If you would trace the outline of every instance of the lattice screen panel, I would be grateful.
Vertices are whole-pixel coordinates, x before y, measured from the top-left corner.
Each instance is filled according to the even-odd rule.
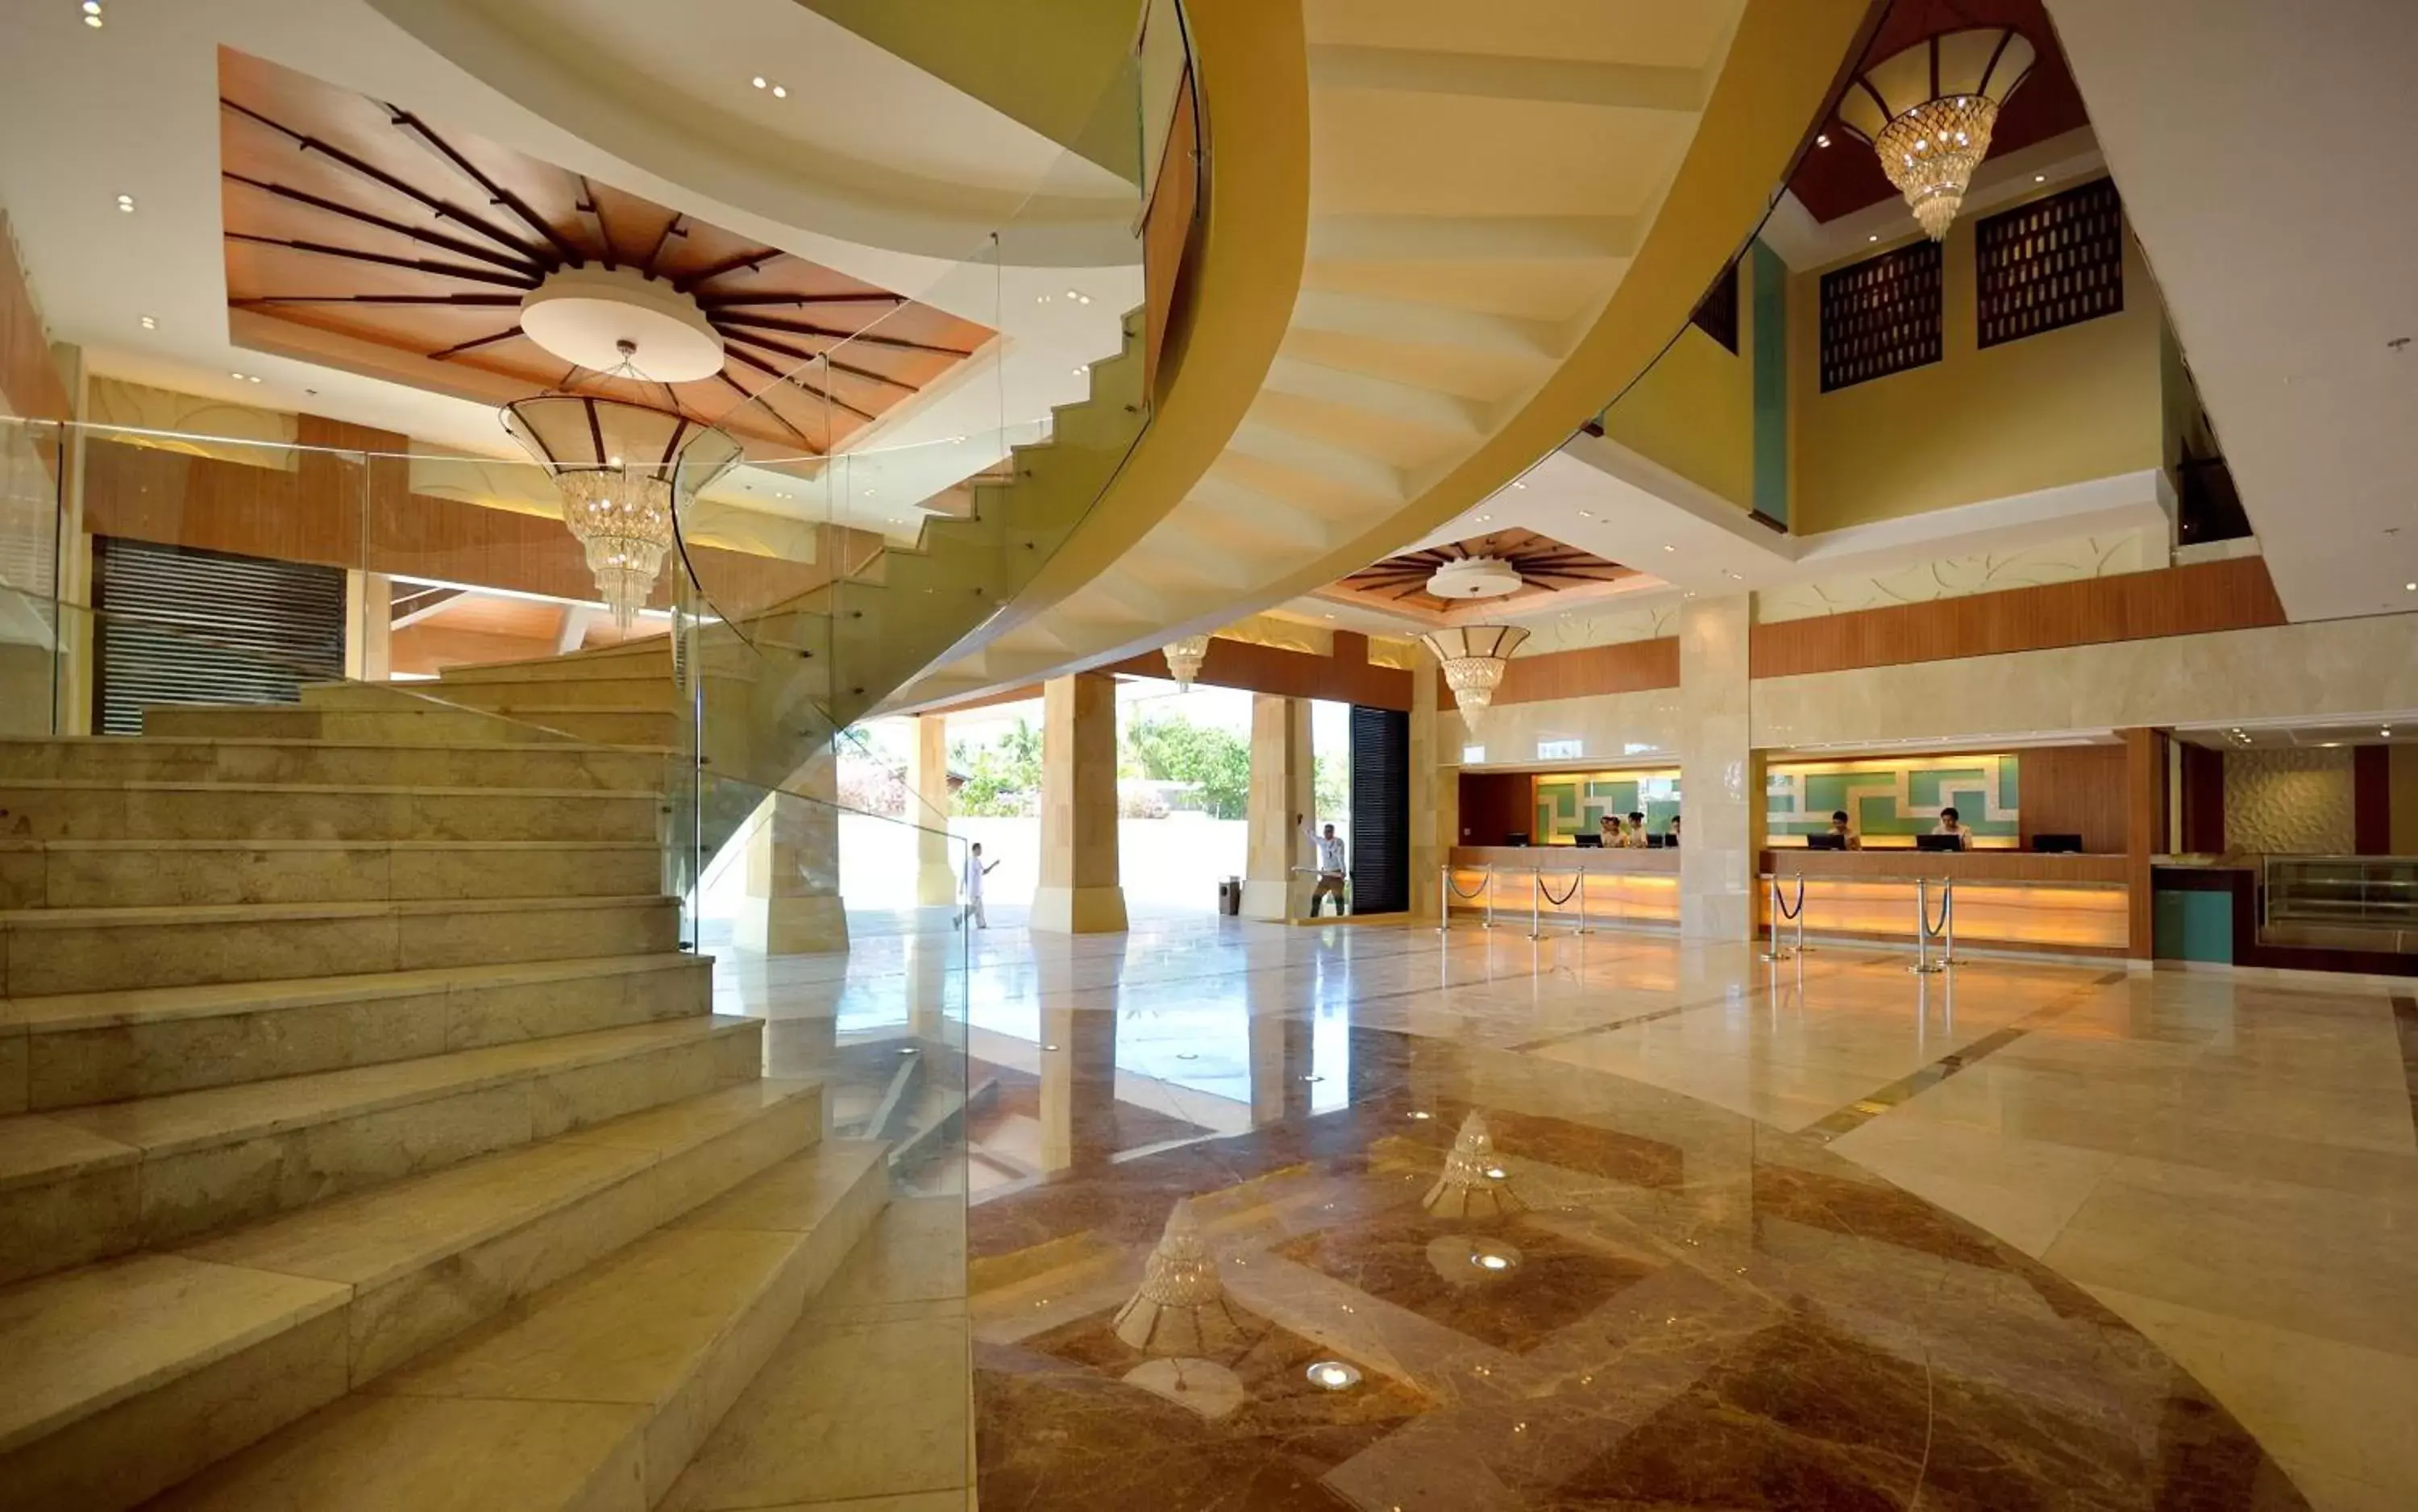
[[[2123,306],[2121,209],[2112,179],[2100,179],[1978,221],[1976,229],[1979,345],[1987,347],[2120,312]]]
[[[1820,389],[1828,392],[1942,359],[1941,247],[1925,239],[1824,275],[1820,286]]]
[[[1738,351],[1739,305],[1738,267],[1736,261],[1729,265],[1691,315],[1690,322],[1734,355]]]

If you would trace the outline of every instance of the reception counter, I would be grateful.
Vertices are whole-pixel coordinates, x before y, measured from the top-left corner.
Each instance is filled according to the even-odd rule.
[[[1450,853],[1450,907],[1464,912],[1483,912],[1490,898],[1497,917],[1527,917],[1533,905],[1539,919],[1576,926],[1584,906],[1585,922],[1591,925],[1628,924],[1676,926],[1680,851],[1665,848],[1626,849],[1554,845],[1537,847],[1455,847]]]
[[[1798,878],[1804,878],[1807,935],[1905,942],[1913,939],[1917,878],[1929,880],[1935,920],[1942,880],[1954,882],[1955,938],[1964,944],[2060,954],[2120,956],[2127,952],[2129,905],[2125,857],[2120,854],[2063,854],[1996,849],[1938,853],[1894,848],[1840,852],[1790,847],[1764,849],[1760,870],[1780,878],[1783,896],[1793,903]],[[1768,883],[1761,891],[1758,918],[1768,920],[1771,893]]]

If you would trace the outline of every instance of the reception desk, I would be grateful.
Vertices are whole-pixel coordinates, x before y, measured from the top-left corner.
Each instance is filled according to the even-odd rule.
[[[1676,925],[1680,851],[1667,848],[1627,849],[1557,845],[1537,847],[1455,847],[1450,853],[1450,909],[1465,913],[1483,912],[1490,899],[1497,916],[1525,918],[1533,906],[1539,920],[1575,925],[1581,922],[1582,904],[1589,925]]]
[[[1835,851],[1777,847],[1762,851],[1760,871],[1779,878],[1784,897],[1793,903],[1797,878],[1804,879],[1806,934],[1905,943],[1913,940],[1918,877],[1932,882],[1931,904],[1936,920],[1942,879],[1954,882],[1954,933],[1960,944],[2058,954],[2122,956],[2127,949],[2129,901],[2125,857],[2120,854],[2064,854],[1990,849],[1940,853],[1901,848]],[[1768,924],[1771,893],[1768,883],[1760,891],[1758,918]]]

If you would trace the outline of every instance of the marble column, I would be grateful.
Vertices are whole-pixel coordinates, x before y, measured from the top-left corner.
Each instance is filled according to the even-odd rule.
[[[1115,682],[1107,675],[1088,673],[1048,680],[1044,690],[1040,875],[1030,915],[1030,928],[1035,932],[1075,934],[1123,932],[1128,926],[1119,872]]]
[[[391,679],[391,580],[387,575],[348,569],[345,573],[346,598],[345,676],[348,680],[385,681]]]
[[[776,792],[760,804],[743,832],[746,895],[734,924],[734,940],[741,948],[775,955],[837,952],[849,949],[848,925],[840,895],[835,758],[825,749],[801,767],[789,781],[793,791]]]
[[[1438,919],[1443,909],[1441,869],[1458,834],[1458,764],[1446,761],[1446,742],[1460,733],[1457,709],[1438,706],[1438,662],[1423,646],[1414,653],[1414,698],[1409,724],[1409,850],[1411,915],[1419,920]]]
[[[947,906],[955,903],[958,866],[946,832],[949,800],[945,715],[921,715],[915,719],[915,737],[908,783],[911,798],[908,819],[919,827],[918,846],[917,901],[922,906]]]
[[[1686,601],[1679,613],[1680,703],[1679,740],[1683,828],[1680,872],[1680,933],[1689,939],[1743,940],[1752,939],[1757,848],[1764,820],[1761,762],[1751,746],[1749,661],[1750,598],[1740,595]]]
[[[1290,917],[1297,881],[1291,869],[1308,859],[1300,824],[1310,816],[1316,798],[1308,701],[1272,695],[1254,695],[1252,709],[1251,773],[1247,810],[1247,868],[1241,911],[1244,917],[1278,922]]]

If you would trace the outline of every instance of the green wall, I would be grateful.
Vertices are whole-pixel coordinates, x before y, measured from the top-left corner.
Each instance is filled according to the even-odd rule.
[[[2018,758],[2013,755],[1784,764],[1772,766],[1767,773],[1767,825],[1771,836],[1794,836],[1827,832],[1832,811],[1845,809],[1856,834],[1874,837],[1908,837],[1932,832],[1943,806],[1958,807],[1963,821],[1979,838],[2014,840],[2020,835]]]

